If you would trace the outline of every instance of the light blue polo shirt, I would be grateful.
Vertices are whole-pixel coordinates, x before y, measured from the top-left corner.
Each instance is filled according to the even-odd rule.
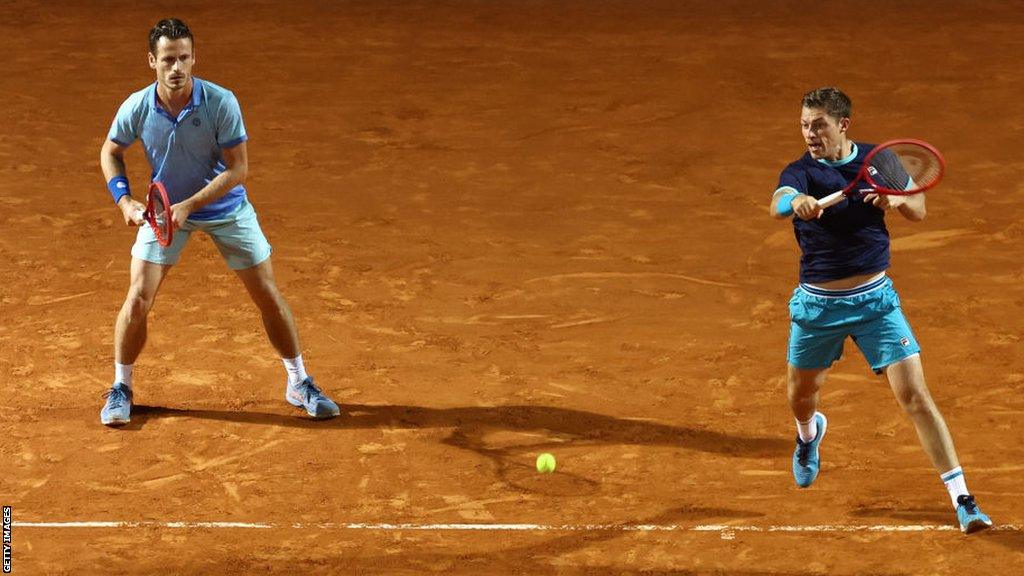
[[[247,137],[238,101],[232,92],[215,84],[193,77],[193,89],[191,101],[175,119],[159,105],[155,83],[129,96],[119,109],[108,134],[109,139],[125,147],[140,138],[152,171],[151,180],[164,183],[172,204],[180,202],[194,195],[226,169],[222,159],[222,149],[229,149],[246,141]],[[222,218],[240,205],[246,197],[245,187],[240,184],[219,199],[189,216],[191,220],[212,220]]]

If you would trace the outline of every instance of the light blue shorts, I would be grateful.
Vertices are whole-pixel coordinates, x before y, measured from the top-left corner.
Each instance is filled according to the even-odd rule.
[[[180,255],[193,231],[202,231],[210,236],[230,268],[236,270],[249,268],[266,260],[271,255],[271,247],[261,230],[254,207],[244,198],[238,207],[222,219],[210,220],[186,220],[185,225],[174,231],[172,244],[165,248],[160,246],[151,227],[147,225],[141,226],[131,251],[132,256],[155,264],[173,265],[178,262]]]
[[[875,372],[880,373],[884,367],[920,352],[920,348],[902,311],[899,297],[887,276],[852,290],[839,291],[823,290],[803,284],[796,288],[789,303],[791,322],[788,356],[788,362],[795,367],[805,369],[821,369],[829,367],[842,356],[844,342],[847,336],[851,337]]]

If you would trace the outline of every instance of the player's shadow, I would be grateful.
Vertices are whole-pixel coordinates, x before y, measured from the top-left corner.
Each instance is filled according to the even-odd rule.
[[[522,406],[436,408],[396,405],[346,405],[340,417],[325,421],[265,412],[201,409],[181,409],[139,405],[133,406],[131,428],[140,429],[150,420],[160,418],[181,418],[211,420],[258,425],[298,427],[320,432],[336,429],[376,428],[397,429],[452,428],[451,433],[441,442],[454,447],[474,452],[492,461],[497,477],[524,491],[552,495],[579,495],[598,492],[600,484],[597,480],[565,472],[544,479],[536,474],[525,455],[571,445],[575,448],[611,445],[642,445],[667,446],[737,457],[776,457],[787,452],[791,445],[784,439],[759,436],[742,436],[716,431],[619,418],[585,411],[554,407]],[[492,441],[494,432],[530,432],[516,445],[496,446]]]
[[[865,507],[852,512],[853,516],[864,518],[889,518],[918,524],[923,523],[941,525],[953,525],[956,521],[956,516],[951,507],[937,506],[926,508],[914,508],[898,509],[886,507]],[[1024,551],[1024,534],[1017,530],[1001,530],[997,521],[993,529],[971,535],[970,538],[996,543],[1012,550],[1020,552]],[[998,521],[998,517],[994,519]]]
[[[902,508],[898,509],[887,507],[861,507],[851,512],[851,516],[862,518],[889,518],[915,524],[935,524],[940,525],[949,524],[956,520],[955,512],[949,507],[936,506],[924,508]]]
[[[775,457],[791,448],[790,441],[775,437],[736,435],[724,432],[621,418],[573,409],[522,405],[483,407],[434,408],[418,406],[344,404],[342,416],[329,420],[315,420],[303,417],[263,412],[203,409],[186,409],[141,405],[135,405],[132,410],[132,422],[126,428],[141,428],[150,420],[168,418],[188,418],[249,424],[304,428],[314,430],[376,428],[400,429],[455,428],[455,432],[445,441],[453,446],[466,447],[473,445],[479,434],[497,431],[546,431],[551,441],[537,443],[534,447],[565,445],[568,440],[577,445],[619,445],[624,444],[676,446],[712,453],[740,457]]]

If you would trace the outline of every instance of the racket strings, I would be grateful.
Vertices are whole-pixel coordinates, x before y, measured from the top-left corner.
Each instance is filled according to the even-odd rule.
[[[900,191],[910,191],[929,188],[941,178],[943,170],[941,161],[931,149],[912,143],[903,143],[889,146],[874,156],[870,163],[872,169],[871,179],[883,187]]]
[[[153,217],[161,228],[165,228],[167,224],[166,220],[167,208],[160,197],[158,195],[154,197],[153,208]]]
[[[164,196],[160,191],[155,189],[150,191],[150,205],[152,221],[151,222],[155,234],[162,245],[169,244],[171,233],[171,224],[168,206],[164,201]]]

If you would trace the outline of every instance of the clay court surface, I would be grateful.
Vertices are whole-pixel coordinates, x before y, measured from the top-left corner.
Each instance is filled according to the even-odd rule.
[[[2,504],[12,506],[14,574],[647,574],[800,575],[1018,574],[1024,571],[1024,369],[1020,349],[1024,332],[1021,68],[1024,22],[1017,2],[894,2],[872,14],[850,1],[810,10],[804,2],[371,2],[314,7],[314,3],[44,3],[4,0],[0,28],[4,103],[0,108],[0,443]],[[797,490],[789,472],[794,432],[783,383],[789,295],[795,285],[798,257],[789,222],[772,220],[765,209],[782,167],[800,155],[799,98],[807,89],[833,83],[854,98],[854,139],[925,138],[945,153],[950,170],[919,225],[890,217],[895,283],[921,344],[928,382],[952,430],[973,493],[1002,529],[962,537],[942,485],[890,392],[849,343],[821,398],[830,423],[821,476],[811,489]],[[117,105],[154,78],[145,60],[148,28],[167,15],[183,18],[196,33],[196,75],[233,89],[241,103],[250,139],[249,193],[272,245],[277,280],[297,315],[307,367],[344,409],[339,419],[315,423],[283,401],[284,372],[241,285],[205,236],[196,236],[165,284],[150,318],[150,340],[135,370],[136,409],[126,429],[103,428],[97,417],[112,376],[112,325],[127,288],[132,231],[124,226],[104,187],[97,156]],[[127,160],[136,190],[150,174],[137,144]],[[558,472],[541,476],[532,467],[540,451],[557,455]],[[48,522],[109,522],[115,525],[44,527]]]

